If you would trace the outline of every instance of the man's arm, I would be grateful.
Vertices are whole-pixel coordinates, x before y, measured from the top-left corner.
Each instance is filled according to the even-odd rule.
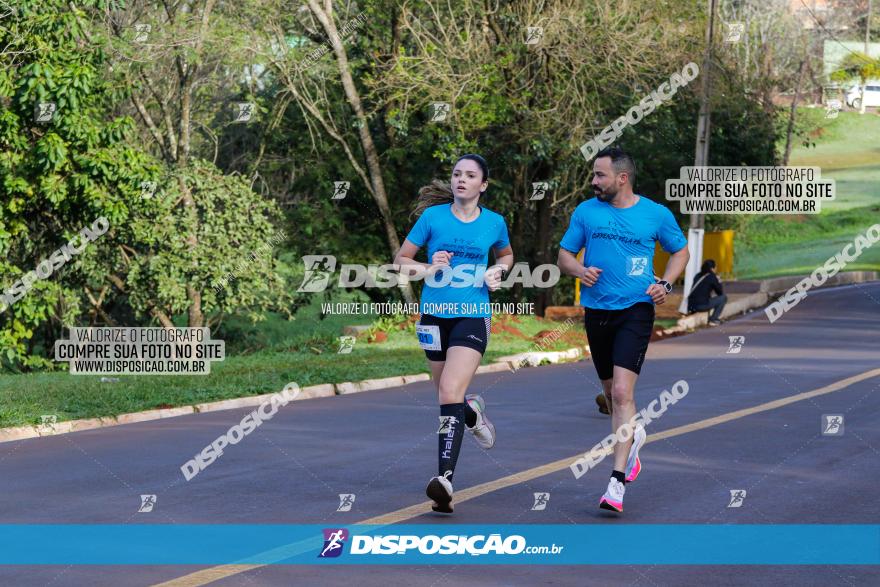
[[[686,266],[690,257],[687,244],[680,250],[670,256],[663,275],[662,280],[670,284],[674,283]],[[664,303],[667,293],[665,287],[659,283],[655,283],[648,287],[645,293],[650,296],[655,304],[660,305]]]
[[[679,277],[684,270],[690,258],[690,256],[687,243],[682,249],[671,255],[667,263],[662,280],[666,281],[671,284]]]
[[[596,267],[584,267],[577,259],[575,254],[561,247],[558,254],[557,263],[562,273],[578,278],[582,283],[588,287],[594,286],[603,270]]]
[[[583,275],[585,267],[577,260],[576,255],[563,248],[560,248],[558,253],[557,264],[563,274],[579,278]]]

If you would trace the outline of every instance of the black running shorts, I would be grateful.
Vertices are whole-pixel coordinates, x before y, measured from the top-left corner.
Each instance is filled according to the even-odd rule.
[[[593,361],[600,380],[612,379],[614,366],[619,366],[639,374],[651,336],[655,314],[655,306],[647,302],[639,302],[628,308],[617,310],[604,310],[585,308],[585,328]]]
[[[439,330],[439,350],[425,350],[426,358],[431,361],[445,361],[447,349],[454,346],[461,346],[471,348],[484,355],[490,334],[491,318],[471,317],[442,318],[427,314],[423,314],[417,326],[430,327],[436,326],[437,330],[431,329],[432,333],[424,333],[419,335],[420,343],[437,343],[432,334]]]

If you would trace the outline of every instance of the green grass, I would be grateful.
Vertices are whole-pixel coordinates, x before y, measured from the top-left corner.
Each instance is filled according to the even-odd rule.
[[[819,129],[811,139],[816,143],[816,147],[808,148],[799,145],[792,150],[790,166],[818,166],[822,168],[822,177],[836,179],[835,200],[821,204],[823,211],[833,211],[870,205],[880,202],[880,115],[873,113],[841,112],[836,119],[824,119],[824,110],[801,108],[797,113],[811,123],[819,125]]]
[[[99,376],[72,375],[62,371],[0,376],[0,427],[39,423],[41,414],[56,414],[59,421],[112,415],[150,409],[171,407],[279,391],[288,382],[295,381],[302,386],[428,372],[424,354],[417,346],[414,334],[405,330],[391,329],[383,343],[369,343],[364,335],[359,338],[350,354],[336,354],[343,325],[368,324],[372,316],[331,316],[320,320],[320,299],[310,306],[298,312],[295,320],[290,322],[274,317],[255,326],[243,321],[228,323],[212,337],[227,340],[226,360],[213,363],[208,376],[116,376],[120,381],[102,383]],[[527,316],[517,316],[504,321],[509,326],[518,329],[526,338],[505,332],[494,334],[482,363],[487,364],[502,356],[537,349],[533,337],[541,331],[563,327],[563,323]],[[542,350],[560,350],[587,343],[581,326],[576,320],[557,341]]]
[[[822,203],[822,212],[817,215],[785,216],[774,215],[741,217],[736,236],[734,273],[737,279],[756,279],[809,273],[870,226],[880,221],[880,116],[870,113],[862,116],[855,112],[841,112],[836,119],[824,119],[824,109],[801,108],[798,114],[804,125],[819,127],[812,138],[817,145],[812,148],[798,147],[793,149],[790,166],[821,166],[822,177],[836,180],[835,200]],[[880,270],[880,247],[872,247],[863,252],[857,261],[847,266],[845,270]]]
[[[806,275],[825,263],[827,259],[839,252],[847,244],[852,242],[854,235],[851,236],[826,237],[821,239],[798,242],[794,245],[780,244],[769,246],[740,259],[737,264],[737,274],[739,279],[762,279],[790,275]],[[844,271],[870,270],[880,271],[880,246],[875,245],[863,251],[861,255],[855,262],[847,264]]]
[[[274,316],[254,326],[243,320],[230,322],[211,337],[227,340],[226,360],[212,364],[211,373],[205,376],[114,376],[119,381],[102,383],[99,376],[72,375],[62,371],[0,376],[0,427],[40,423],[40,415],[55,414],[59,421],[115,415],[149,409],[173,407],[279,391],[292,380],[303,386],[429,372],[423,351],[418,348],[412,331],[394,326],[386,331],[388,339],[380,343],[369,343],[365,334],[358,338],[350,354],[338,354],[338,339],[345,325],[370,324],[371,316],[329,316],[322,320],[319,299],[296,314],[296,320],[289,322]],[[528,316],[516,316],[494,321],[521,332],[523,336],[504,331],[492,334],[489,347],[482,362],[488,364],[505,355],[537,350],[554,351],[587,344],[579,319],[569,324]],[[533,339],[539,332],[555,330],[562,335],[558,340],[539,349]],[[676,320],[658,320],[655,326],[667,328]],[[334,301],[351,301],[354,297],[344,296]]]

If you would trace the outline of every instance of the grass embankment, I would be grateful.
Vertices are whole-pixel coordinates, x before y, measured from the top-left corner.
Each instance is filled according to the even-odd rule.
[[[822,178],[835,179],[835,200],[821,203],[822,212],[817,215],[779,216],[754,216],[744,219],[737,233],[734,271],[737,279],[756,279],[810,273],[873,224],[880,222],[880,116],[873,114],[860,115],[854,112],[841,112],[836,119],[824,119],[824,109],[799,109],[799,117],[818,128],[810,136],[816,147],[807,148],[800,145],[793,149],[790,166],[821,166]],[[865,249],[856,261],[846,266],[845,270],[880,270],[880,245]]]

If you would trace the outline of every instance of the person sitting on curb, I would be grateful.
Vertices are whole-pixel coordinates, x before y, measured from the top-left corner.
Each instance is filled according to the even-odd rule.
[[[695,278],[694,284],[688,297],[688,313],[713,310],[709,320],[709,326],[718,326],[721,322],[720,317],[727,300],[727,296],[723,292],[721,283],[716,273],[716,264],[714,260],[708,259],[702,264],[701,269]],[[717,293],[715,297],[710,297],[713,291]]]

